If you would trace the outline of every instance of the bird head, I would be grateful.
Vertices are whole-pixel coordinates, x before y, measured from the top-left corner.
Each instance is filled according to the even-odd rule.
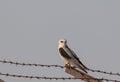
[[[60,39],[59,42],[59,47],[62,47],[67,45],[67,40],[63,39]]]

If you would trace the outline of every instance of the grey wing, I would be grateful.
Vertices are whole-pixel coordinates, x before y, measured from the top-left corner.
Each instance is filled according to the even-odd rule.
[[[73,50],[71,50],[67,45],[66,47],[71,54],[72,56],[73,54],[73,58],[74,57],[78,60],[79,60],[78,56],[75,54]]]
[[[74,57],[80,64],[81,65],[83,65],[81,66],[85,68],[88,69],[79,59],[77,55],[75,54],[73,50],[71,50],[72,53]]]
[[[72,52],[74,57],[77,59],[80,59],[78,57],[72,49],[71,52]]]
[[[66,46],[66,49],[69,54],[68,55],[72,57],[73,56],[79,63],[83,67],[87,69],[88,69],[85,65],[83,65],[83,63],[79,60],[78,56],[76,55],[73,50],[70,49],[68,46]],[[72,56],[71,55],[72,55]]]

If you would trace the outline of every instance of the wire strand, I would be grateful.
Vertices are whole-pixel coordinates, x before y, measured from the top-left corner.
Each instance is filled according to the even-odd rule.
[[[0,60],[1,63],[5,63],[17,65],[26,66],[34,66],[47,67],[54,67],[65,68],[65,66],[57,65],[50,65],[38,64],[24,63],[14,62],[12,61]],[[112,75],[120,76],[120,73],[116,73],[103,71],[99,70],[87,69],[92,72],[96,72],[105,74]]]
[[[0,60],[1,63],[5,63],[17,65],[26,66],[34,66],[47,67],[53,67],[66,68],[64,66],[58,65],[50,65],[38,64],[25,63],[22,63],[10,61],[2,60],[4,61]]]
[[[81,78],[67,77],[45,77],[47,76],[42,77],[38,76],[34,76],[22,75],[18,75],[6,73],[1,73],[0,71],[0,75],[4,76],[8,77],[7,76],[12,77],[16,78],[15,77],[19,78],[23,78],[34,79],[39,79],[52,80],[73,80],[82,79],[80,80],[87,79],[88,81],[91,80],[98,80],[109,81],[116,82],[120,82],[119,80],[108,79],[102,78],[99,79],[95,78],[97,79],[93,78],[95,79],[91,78]]]
[[[105,74],[112,75],[120,76],[120,73],[116,73],[103,71],[99,70],[88,69],[89,71],[101,73]]]

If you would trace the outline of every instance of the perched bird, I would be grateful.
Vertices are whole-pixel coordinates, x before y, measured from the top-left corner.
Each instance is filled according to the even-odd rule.
[[[67,44],[67,40],[63,39],[61,39],[59,40],[58,51],[59,53],[61,58],[66,61],[65,67],[66,66],[70,67],[72,65],[80,69],[86,73],[88,72],[85,70],[89,69],[85,66],[83,64],[79,59],[77,55],[73,52],[74,51],[70,49]]]

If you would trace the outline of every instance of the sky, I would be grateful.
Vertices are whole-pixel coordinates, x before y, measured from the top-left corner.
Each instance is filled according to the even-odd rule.
[[[68,44],[71,49],[76,53],[81,60],[88,68],[114,72],[120,72],[120,67],[119,63],[120,53],[120,24],[120,0],[1,0],[0,3],[0,60],[7,60],[12,61],[29,63],[46,64],[52,64],[63,65],[66,63],[60,59],[58,52],[58,40],[62,38],[67,39]],[[0,63],[0,72],[5,73],[16,74],[27,75],[40,76],[73,77],[65,72],[64,73],[65,69],[55,68],[49,68],[22,66],[18,66],[7,64]],[[32,79],[16,78],[10,77],[0,76],[0,78],[6,82],[41,82],[39,81],[46,82],[61,82],[61,80],[55,81],[57,80],[42,80]],[[103,75],[98,73],[88,73],[91,75],[100,78],[102,77],[107,78],[111,78],[120,80],[119,77],[115,77]],[[73,82],[74,80],[65,80],[65,82]],[[75,82],[81,81],[76,79]]]

